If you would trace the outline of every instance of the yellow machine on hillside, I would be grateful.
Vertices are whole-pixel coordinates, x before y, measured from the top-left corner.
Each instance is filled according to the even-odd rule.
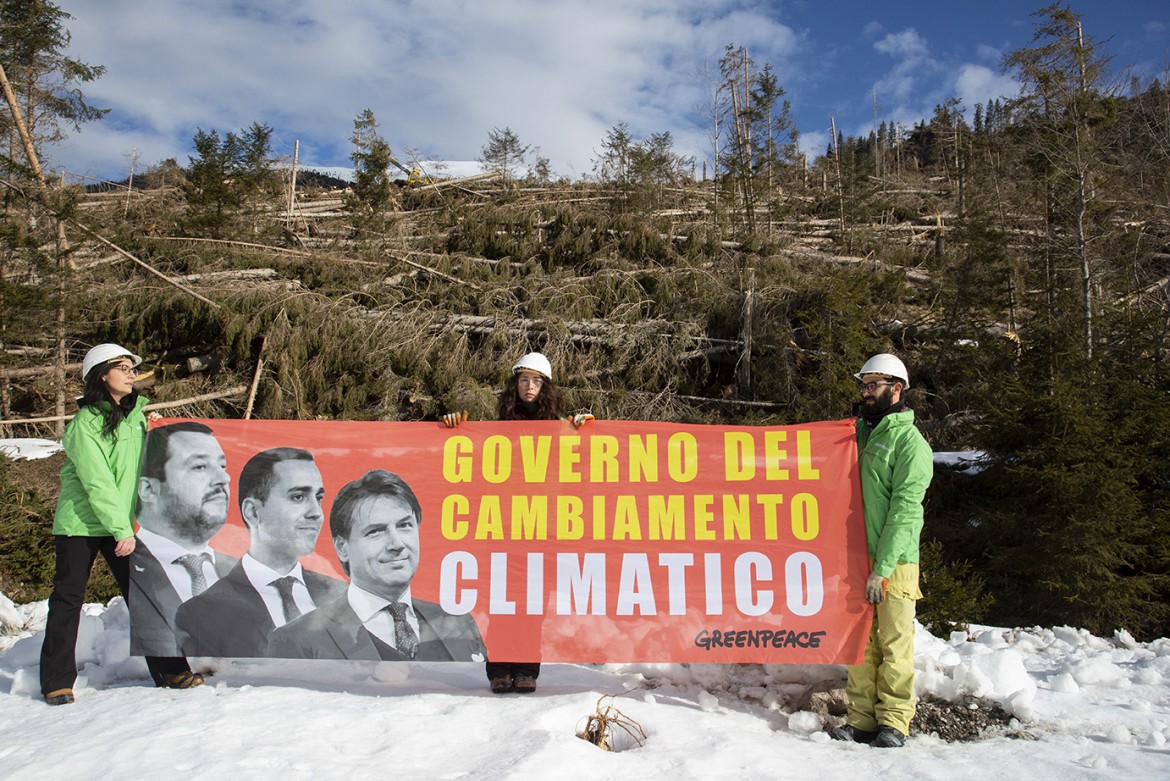
[[[407,175],[406,186],[415,187],[434,183],[430,177],[425,176],[420,168],[408,168],[391,155],[390,159],[391,163]]]

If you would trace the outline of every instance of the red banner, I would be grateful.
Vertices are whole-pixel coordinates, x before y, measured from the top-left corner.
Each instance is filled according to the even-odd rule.
[[[148,444],[139,487],[139,543],[132,566],[132,644],[136,653],[341,658],[461,659],[498,661],[856,663],[862,656],[871,616],[863,591],[868,568],[852,420],[781,427],[739,427],[596,420],[576,431],[566,422],[467,422],[455,429],[422,423],[203,420],[208,430],[175,433],[161,449]],[[188,580],[179,554],[158,565],[148,559],[155,548],[170,550],[208,553]],[[280,591],[293,560],[297,598]],[[409,604],[404,621],[389,605],[401,597]],[[152,426],[151,438],[172,425],[193,422],[166,420]]]

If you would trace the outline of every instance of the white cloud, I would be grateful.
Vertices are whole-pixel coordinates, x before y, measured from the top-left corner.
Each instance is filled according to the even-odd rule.
[[[953,58],[937,58],[931,55],[930,44],[915,29],[909,28],[898,33],[888,34],[873,44],[875,50],[894,59],[893,66],[873,82],[880,108],[879,117],[908,128],[933,115],[935,107],[957,97],[969,113],[975,104],[997,98],[1014,97],[1019,90],[1013,79],[998,72],[1000,51],[988,45],[975,46],[976,57],[980,62],[955,62]],[[873,120],[871,115],[856,124],[854,132],[866,136],[872,129]]]
[[[557,172],[580,176],[590,171],[590,159],[608,127],[627,120],[637,137],[670,129],[681,152],[701,152],[705,136],[692,115],[703,90],[695,75],[701,62],[716,62],[729,42],[745,46],[760,62],[784,63],[802,44],[800,36],[771,17],[767,8],[738,0],[627,3],[616,0],[511,0],[423,3],[400,0],[273,0],[265,4],[218,0],[201,2],[114,0],[97,3],[66,0],[60,5],[72,15],[73,57],[109,68],[103,78],[84,87],[92,104],[113,109],[103,130],[88,127],[56,152],[65,164],[107,166],[135,144],[144,152],[186,161],[195,129],[239,130],[258,120],[273,126],[277,152],[302,139],[302,159],[325,165],[345,163],[354,116],[372,107],[384,136],[396,152],[408,148],[452,160],[478,157],[491,128],[509,126],[526,143],[539,146]]]
[[[831,141],[831,131],[827,128],[823,130],[817,130],[802,134],[800,138],[800,144],[801,152],[806,155],[809,159],[810,164],[819,156],[825,153],[828,145]]]
[[[976,51],[978,59],[998,68],[1003,57],[1003,53],[999,48],[984,44],[976,46]]]
[[[982,65],[966,64],[961,66],[954,84],[954,95],[960,98],[965,106],[971,109],[977,103],[985,103],[989,100],[1000,98],[1013,98],[1019,93],[1019,85],[1012,78],[998,73]]]
[[[104,77],[82,87],[91,104],[112,109],[106,120],[91,124],[45,155],[55,166],[116,176],[126,168],[125,154],[137,147],[144,164],[172,157],[186,164],[195,130],[241,130],[257,120],[272,126],[274,150],[288,155],[299,138],[303,164],[347,165],[354,117],[367,106],[375,111],[382,133],[397,154],[470,161],[478,156],[492,128],[507,126],[549,158],[555,174],[585,176],[607,129],[625,120],[636,137],[669,130],[679,153],[709,157],[702,68],[715,66],[728,44],[746,47],[757,64],[771,63],[790,100],[807,148],[822,150],[830,115],[842,126],[872,127],[874,90],[882,118],[913,124],[957,92],[968,105],[1003,90],[1007,80],[994,75],[1002,51],[1011,49],[1011,22],[956,4],[938,13],[955,22],[946,26],[916,18],[918,27],[896,27],[894,12],[866,24],[873,7],[846,0],[839,9],[847,21],[817,20],[807,0],[456,0],[200,0],[57,0],[71,14],[72,56],[108,69]],[[791,23],[805,17],[812,30]]]
[[[899,105],[913,99],[923,91],[920,85],[923,80],[933,76],[938,64],[931,58],[926,40],[912,27],[901,32],[888,34],[872,44],[875,50],[894,59],[895,63],[892,69],[876,80],[874,87],[880,100],[892,100]]]
[[[914,60],[924,58],[929,55],[929,50],[925,40],[912,27],[901,32],[888,34],[874,44],[874,48],[879,52],[901,60]]]

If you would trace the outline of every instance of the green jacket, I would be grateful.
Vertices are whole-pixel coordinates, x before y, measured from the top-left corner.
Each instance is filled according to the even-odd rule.
[[[82,407],[66,427],[63,439],[66,461],[61,471],[61,490],[56,510],[53,534],[69,536],[113,536],[117,541],[133,536],[133,520],[137,483],[147,424],[143,409],[148,401],[139,395],[132,411],[121,421],[111,438],[101,433],[109,403]]]
[[[933,456],[930,446],[914,425],[914,412],[910,409],[887,415],[871,430],[862,419],[856,420],[860,478],[869,556],[874,561],[873,570],[885,577],[889,577],[898,563],[918,563],[920,534],[924,523],[923,500],[933,475]]]

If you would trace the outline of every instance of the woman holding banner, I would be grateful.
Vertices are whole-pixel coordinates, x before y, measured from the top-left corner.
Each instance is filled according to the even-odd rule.
[[[498,397],[498,421],[568,420],[576,429],[595,417],[587,413],[566,416],[564,398],[554,382],[551,365],[546,356],[535,351],[522,356],[512,368],[512,375]],[[534,693],[540,672],[540,662],[505,662],[487,661],[486,672],[492,693],[501,694],[511,692]],[[445,414],[442,421],[449,427],[454,427],[467,419],[467,412]]]
[[[50,706],[74,703],[73,685],[77,675],[75,654],[82,605],[90,571],[99,552],[106,561],[124,597],[129,591],[129,557],[135,546],[133,521],[140,462],[147,426],[146,401],[134,387],[141,358],[116,344],[99,344],[87,352],[82,365],[84,392],[78,401],[80,409],[66,427],[62,443],[67,457],[61,472],[62,483],[53,526],[56,556],[55,574],[41,653],[40,674],[42,693]],[[189,688],[203,684],[203,677],[191,671],[184,657],[146,657],[148,668],[158,687]]]

